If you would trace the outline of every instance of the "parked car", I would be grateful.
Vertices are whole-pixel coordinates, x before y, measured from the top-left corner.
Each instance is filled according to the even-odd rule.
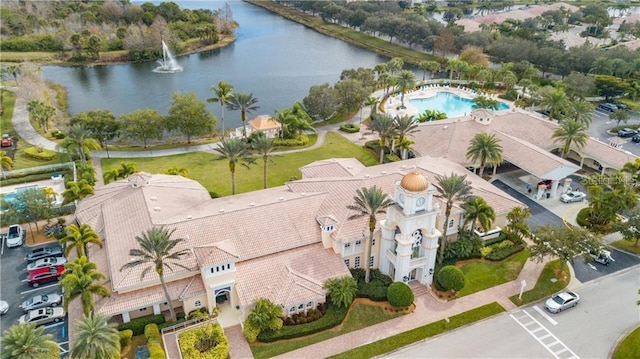
[[[49,247],[42,247],[31,251],[27,253],[25,259],[29,264],[40,259],[51,257],[63,256],[63,249],[59,246],[51,246]]]
[[[43,258],[31,263],[27,265],[27,270],[30,271],[40,268],[55,266],[64,265],[67,261],[66,257],[62,256],[58,257],[53,257]]]
[[[613,112],[617,110],[618,108],[618,106],[612,103],[602,103],[598,105],[598,108],[608,112]]]
[[[25,312],[46,307],[52,307],[59,306],[62,302],[62,298],[60,294],[54,293],[49,294],[37,295],[23,302],[19,307]]]
[[[37,326],[47,324],[54,322],[58,322],[64,319],[66,313],[62,307],[55,307],[53,308],[43,308],[30,311],[26,314],[20,317],[18,321],[21,324],[33,323]]]
[[[59,280],[66,268],[62,265],[59,266],[39,268],[33,271],[29,272],[27,279],[27,284],[35,288],[42,284],[48,283]]]
[[[554,295],[546,301],[544,305],[545,309],[551,313],[558,313],[563,310],[568,308],[577,306],[580,298],[575,292],[569,291],[565,291]]]
[[[622,103],[618,102],[614,102],[613,104],[617,107],[617,109],[627,110],[628,108],[628,106]]]
[[[580,191],[570,191],[560,196],[560,200],[565,203],[569,203],[578,202],[584,201],[586,198],[586,194]]]
[[[637,131],[629,128],[624,128],[620,130],[619,130],[617,135],[620,137],[626,138],[628,137],[632,137],[638,134]]]
[[[632,137],[632,141],[635,143],[640,143],[640,134],[637,134]]]
[[[551,189],[552,187],[552,180],[544,180],[537,183],[538,187],[542,185],[544,185],[546,189]]]
[[[24,237],[25,231],[20,225],[16,224],[9,227],[6,239],[7,247],[11,248],[14,247],[18,247],[22,245],[24,241]]]
[[[1,147],[9,147],[13,146],[13,138],[8,135],[10,134],[3,134],[2,136],[1,143]]]
[[[7,313],[9,308],[9,304],[5,301],[0,300],[0,315],[3,315]]]
[[[593,260],[598,263],[605,265],[609,265],[610,263],[615,261],[611,256],[611,252],[607,250],[603,249],[601,249],[597,251],[590,251],[590,255]]]

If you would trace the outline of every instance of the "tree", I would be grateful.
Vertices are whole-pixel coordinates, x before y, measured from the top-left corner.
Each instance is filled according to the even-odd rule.
[[[413,117],[404,115],[406,116],[395,116],[394,123],[395,131],[401,143],[405,143],[407,135],[413,133],[418,132],[418,126]],[[407,155],[407,150],[403,148],[401,155],[401,159],[406,159]]]
[[[251,114],[251,113],[259,108],[257,105],[258,100],[254,97],[252,93],[242,92],[237,93],[233,93],[230,98],[227,107],[230,110],[240,110],[241,118],[243,126],[243,135],[245,139],[247,138],[246,127],[246,117],[247,113]]]
[[[362,82],[352,79],[346,79],[338,82],[334,85],[334,87],[340,99],[340,103],[342,108],[348,111],[352,111],[355,109],[360,107],[372,91],[372,88],[365,86]]]
[[[358,286],[356,280],[352,277],[344,277],[340,278],[332,278],[327,280],[324,287],[329,291],[329,296],[332,303],[338,307],[349,307],[357,295],[358,291]]]
[[[220,104],[222,132],[222,138],[223,140],[225,135],[224,118],[224,108],[230,100],[233,95],[233,86],[225,81],[220,81],[216,86],[212,86],[211,89],[215,94],[215,97],[208,98],[207,102]]]
[[[583,99],[596,93],[595,80],[593,76],[589,75],[582,74],[578,72],[572,72],[564,79],[565,88],[567,95],[576,98]]]
[[[476,134],[471,140],[466,153],[466,158],[474,163],[479,163],[480,167],[478,176],[482,177],[483,175],[484,167],[488,164],[494,166],[494,175],[496,167],[504,160],[502,154],[503,148],[499,143],[500,141],[496,138],[494,134],[489,134],[485,132],[481,132]]]
[[[110,297],[109,289],[102,285],[95,282],[105,280],[106,276],[100,272],[96,271],[97,267],[95,263],[88,261],[87,256],[83,256],[65,264],[65,270],[59,283],[59,287],[63,289],[63,306],[66,312],[70,304],[75,299],[80,297],[84,315],[88,315],[93,311],[95,304],[94,297],[97,295],[104,297]]]
[[[386,114],[376,114],[372,119],[370,125],[373,132],[378,132],[379,136],[380,154],[380,164],[384,163],[384,156],[386,145],[386,140],[394,136],[395,132],[395,128],[394,121],[390,115]]]
[[[98,140],[99,144],[104,147],[108,155],[108,141],[111,141],[119,135],[120,127],[120,122],[118,122],[112,112],[108,110],[96,110],[92,111],[82,112],[70,118],[70,124],[73,125],[77,123],[83,123],[85,127],[89,132],[89,136]]]
[[[267,187],[267,164],[270,159],[271,153],[274,149],[274,140],[265,136],[259,136],[252,142],[252,146],[256,153],[262,157],[263,161],[263,188],[266,189]]]
[[[379,102],[379,99],[375,97],[368,97],[365,101],[365,103],[363,103],[367,106],[370,106],[370,116],[372,116],[376,114],[377,112],[377,106]]]
[[[52,334],[44,334],[44,327],[38,327],[34,324],[14,324],[4,331],[1,340],[1,344],[2,350],[0,355],[2,359],[58,359],[60,354],[60,349],[54,340]]]
[[[195,93],[191,92],[182,95],[179,93],[174,93],[172,99],[171,107],[169,108],[168,115],[165,119],[165,128],[170,131],[177,131],[187,137],[187,143],[191,144],[191,139],[195,136],[199,136],[211,133],[216,123],[215,117],[206,110],[206,105],[197,99]]]
[[[236,165],[239,163],[243,164],[246,168],[249,168],[248,164],[254,161],[250,153],[250,148],[245,140],[238,138],[231,138],[218,144],[214,150],[220,154],[218,160],[228,160],[229,168],[231,175],[232,195],[236,194],[235,177]]]
[[[481,47],[473,46],[466,46],[460,54],[459,59],[465,62],[470,65],[478,64],[482,67],[489,67],[489,63],[488,56],[486,55]]]
[[[416,84],[415,74],[411,71],[407,70],[402,70],[395,80],[396,86],[401,94],[401,104],[402,108],[405,108],[404,99],[404,94],[410,90],[415,88]]]
[[[530,237],[531,235],[530,229],[528,224],[528,220],[530,216],[530,211],[528,208],[514,207],[507,215],[508,224],[505,227],[505,232],[513,235],[517,238],[522,242],[524,242],[524,239]]]
[[[283,324],[282,315],[283,317],[282,308],[265,298],[259,298],[245,321],[245,334],[250,342],[255,341],[255,338],[260,332],[269,330],[274,331],[282,328]],[[253,337],[247,336],[247,331],[251,331],[255,334]]]
[[[176,175],[184,177],[188,177],[188,169],[183,167],[179,167],[175,165],[170,168],[164,170],[163,173],[169,175]]]
[[[465,280],[464,273],[457,267],[452,265],[448,265],[441,268],[437,275],[436,279],[438,283],[444,290],[457,292],[463,289],[465,285]]]
[[[549,120],[557,119],[560,116],[566,111],[569,104],[568,98],[563,90],[559,89],[551,89],[543,93],[540,105],[544,109],[549,111]]]
[[[625,240],[634,242],[633,246],[636,247],[640,246],[640,208],[637,207],[632,209],[630,213],[627,216],[627,221],[614,223],[612,227],[613,231],[619,231],[622,235]]]
[[[619,126],[621,122],[626,124],[630,117],[626,110],[621,109],[617,109],[612,113],[609,116],[610,119],[616,121],[616,126]]]
[[[590,103],[580,98],[579,100],[571,102],[571,104],[569,107],[569,118],[582,123],[589,127],[592,121],[593,109],[593,105]]]
[[[393,307],[400,308],[405,308],[410,306],[413,302],[415,298],[412,289],[406,283],[400,282],[391,283],[387,289],[387,297],[389,302]]]
[[[108,323],[108,317],[102,314],[95,314],[85,315],[76,324],[76,335],[74,340],[72,340],[71,351],[71,358],[115,359],[120,357],[121,349],[118,330],[115,323]]]
[[[99,141],[89,136],[89,131],[83,123],[76,123],[70,127],[67,137],[57,146],[64,149],[70,154],[75,153],[80,160],[82,165],[85,165],[87,156],[92,150],[97,150],[101,148]]]
[[[143,143],[145,149],[146,147],[147,149],[148,141],[154,139],[159,140],[163,137],[164,123],[164,118],[155,109],[144,109],[140,110],[135,110],[127,114],[121,115],[119,119],[123,136]]]
[[[78,258],[87,255],[87,244],[91,243],[96,245],[101,248],[104,246],[98,235],[89,224],[85,223],[81,225],[72,224],[66,227],[66,236],[59,240],[60,244],[65,248],[65,254],[67,257],[74,247],[76,248]]]
[[[121,179],[124,179],[137,172],[137,166],[135,162],[126,162],[122,161],[119,168],[115,168],[110,170],[103,173],[103,176],[105,184]]]
[[[351,220],[363,217],[368,217],[369,238],[368,239],[364,258],[365,266],[365,281],[367,284],[370,280],[370,260],[374,233],[377,222],[376,214],[382,214],[386,213],[386,208],[394,204],[393,200],[389,198],[387,194],[381,189],[376,186],[369,188],[364,187],[356,191],[353,204],[347,206],[348,209],[356,212],[348,217],[348,220]]]
[[[493,110],[497,110],[499,106],[498,100],[481,95],[479,95],[473,98],[473,108],[481,108]]]
[[[588,135],[586,132],[586,127],[583,123],[570,119],[561,122],[558,127],[555,128],[552,134],[553,141],[563,143],[562,152],[563,159],[568,153],[572,144],[576,145],[579,149],[583,147],[587,144]]]
[[[83,179],[76,182],[74,181],[70,181],[65,184],[66,190],[62,194],[64,199],[62,205],[80,200],[90,195],[94,194],[94,187],[89,184],[87,180]]]
[[[538,227],[532,239],[534,243],[531,247],[531,257],[538,262],[542,261],[547,257],[555,257],[561,260],[562,264],[568,262],[573,263],[573,259],[577,256],[587,254],[593,250],[599,250],[602,246],[600,239],[587,230],[577,227],[555,227],[544,225]]]
[[[189,270],[189,268],[179,263],[183,256],[189,254],[191,249],[185,248],[174,252],[175,247],[185,240],[181,238],[175,239],[170,239],[176,229],[170,230],[163,226],[159,227],[154,227],[142,233],[142,236],[136,236],[136,240],[141,248],[135,248],[130,250],[129,255],[136,258],[125,265],[119,271],[148,264],[151,264],[141,272],[141,281],[150,270],[154,270],[159,277],[170,312],[171,319],[175,321],[176,317],[171,298],[168,291],[164,276],[165,267],[171,271],[174,265]]]
[[[473,230],[473,227],[478,223],[485,233],[490,230],[495,220],[495,210],[480,196],[474,196],[469,198],[461,205],[464,210],[464,216],[465,218],[464,225],[470,224],[470,229]]]
[[[311,87],[308,96],[303,99],[303,103],[310,116],[316,120],[323,121],[327,120],[336,113],[339,108],[339,96],[337,90],[325,83],[326,84]]]
[[[613,76],[607,75],[595,75],[595,85],[599,95],[605,97],[606,100],[609,101],[614,97],[623,96],[624,94],[632,92],[632,89],[628,82],[622,79]]]
[[[466,175],[459,175],[452,172],[450,175],[436,176],[436,184],[434,184],[438,192],[437,197],[442,199],[446,202],[445,211],[445,218],[442,235],[440,242],[438,254],[438,263],[442,263],[444,256],[444,251],[446,244],[450,218],[453,205],[456,203],[466,201],[471,194],[471,183],[466,180]]]
[[[45,191],[41,189],[27,189],[16,193],[15,197],[15,201],[9,204],[7,211],[3,213],[3,217],[8,219],[10,218],[17,223],[29,223],[30,227],[32,223],[39,232],[38,221],[54,217],[51,203]]]
[[[31,118],[35,120],[42,129],[46,132],[48,131],[48,123],[51,118],[55,115],[56,109],[52,106],[41,102],[37,100],[31,100],[27,105],[27,109],[29,113]]]

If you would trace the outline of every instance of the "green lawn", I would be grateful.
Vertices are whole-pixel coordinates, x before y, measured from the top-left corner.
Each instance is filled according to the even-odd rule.
[[[543,298],[550,296],[554,293],[558,292],[565,288],[570,281],[570,274],[569,269],[566,263],[562,264],[563,271],[568,275],[567,280],[563,282],[559,280],[553,281],[551,279],[558,279],[553,268],[558,268],[560,264],[560,260],[555,260],[546,264],[533,289],[524,292],[521,301],[517,294],[509,298],[513,303],[519,306],[525,305],[529,303],[534,302]]]
[[[364,303],[357,303],[353,305],[342,326],[306,337],[266,344],[260,344],[252,345],[251,348],[254,358],[259,359],[272,357],[329,339],[363,328],[401,316],[402,314],[386,312],[383,308],[375,306],[371,306]]]
[[[615,359],[640,358],[640,327],[638,327],[625,338],[616,349],[612,359]]]
[[[614,247],[633,254],[640,255],[640,244],[639,246],[635,246],[635,241],[628,241],[623,239],[612,243],[610,244]]]
[[[332,359],[371,358],[436,335],[464,326],[500,313],[504,312],[504,308],[497,303],[494,302],[451,317],[450,316],[449,321],[442,320],[432,323],[374,342],[331,357]]]
[[[530,251],[526,249],[502,261],[498,262],[482,261],[470,262],[464,265],[460,268],[465,275],[465,287],[457,294],[457,298],[467,295],[492,287],[514,280],[517,278],[526,261],[530,255]]]
[[[231,195],[231,179],[227,161],[217,160],[220,156],[210,153],[196,152],[180,155],[152,158],[114,159],[102,159],[102,167],[104,172],[119,166],[120,162],[135,162],[138,170],[153,173],[161,173],[165,170],[174,166],[188,169],[188,177],[197,181],[210,191],[222,196]],[[324,159],[346,157],[354,157],[367,166],[378,164],[375,156],[363,148],[351,142],[337,133],[329,132],[326,136],[324,144],[319,148],[307,151],[282,155],[273,157],[273,163],[268,163],[268,188],[282,185],[288,181],[301,178],[299,168],[315,161]],[[262,189],[262,161],[260,160],[248,169],[243,166],[236,166],[236,183],[237,193],[247,192]]]

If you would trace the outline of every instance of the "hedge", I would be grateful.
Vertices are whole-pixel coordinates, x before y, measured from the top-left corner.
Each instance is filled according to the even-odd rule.
[[[146,325],[152,323],[158,324],[159,325],[165,323],[165,318],[163,314],[153,315],[134,319],[127,323],[123,323],[118,326],[118,330],[121,331],[129,329],[133,330],[133,335],[135,336],[144,334]]]
[[[215,324],[211,323],[201,327],[181,333],[178,338],[180,348],[183,358],[196,359],[227,359],[229,354],[229,344],[228,340],[219,324]]]
[[[414,295],[412,289],[406,284],[402,282],[394,282],[388,287],[387,294],[388,300],[391,305],[398,308],[404,308],[409,306],[413,303],[414,299]]]
[[[149,341],[147,345],[149,353],[149,359],[166,359],[166,356],[162,346],[158,341],[154,340],[150,341]]]
[[[510,241],[506,240],[504,241],[512,244],[508,246],[502,246],[499,244],[491,246],[491,251],[485,257],[485,259],[493,261],[501,261],[507,258],[512,255],[521,251],[525,248],[525,244],[522,243],[514,244]]]
[[[25,154],[29,157],[34,158],[40,160],[49,161],[53,160],[57,158],[57,153],[43,148],[41,147],[37,147],[33,146],[26,149],[25,150]]]
[[[282,139],[278,138],[274,139],[274,145],[277,146],[287,147],[296,146],[303,146],[308,144],[309,140],[308,136],[307,136],[303,134],[303,135],[298,138],[292,139]]]
[[[360,268],[351,269],[352,276],[358,283],[358,297],[370,299],[374,301],[387,301],[387,288],[394,282],[389,276],[382,274],[379,270],[375,269],[370,271],[370,282],[365,284],[365,270]]]
[[[160,331],[157,324],[155,323],[151,323],[146,325],[144,331],[144,335],[148,342],[149,341],[156,340],[156,341],[160,341],[161,335],[160,336]]]
[[[129,329],[118,332],[119,333],[119,338],[121,350],[128,346],[131,342],[132,341],[133,331]]]
[[[288,326],[284,326],[280,329],[276,331],[262,331],[258,336],[258,341],[267,343],[274,342],[278,340],[290,339],[309,335],[332,328],[342,323],[348,311],[348,308],[340,307],[330,304],[329,305],[326,312],[323,317],[310,323]]]
[[[360,131],[360,127],[358,125],[352,124],[342,124],[344,125],[340,125],[339,129],[344,132],[349,133],[356,133]]]

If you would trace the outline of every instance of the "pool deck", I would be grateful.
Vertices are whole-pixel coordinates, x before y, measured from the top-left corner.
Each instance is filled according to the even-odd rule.
[[[418,109],[410,103],[410,100],[415,99],[424,99],[433,97],[442,92],[448,92],[467,99],[472,99],[478,95],[483,95],[489,98],[497,99],[497,95],[485,93],[473,90],[463,86],[458,87],[457,85],[444,85],[432,84],[430,85],[421,85],[418,89],[407,92],[404,96],[405,108],[398,108],[401,103],[401,95],[397,94],[389,97],[385,105],[385,112],[393,117],[398,116],[410,116],[412,117],[418,115]],[[510,108],[514,105],[505,101]]]
[[[63,199],[62,194],[65,190],[64,180],[61,176],[60,179],[51,179],[25,183],[13,185],[3,186],[0,189],[0,194],[8,194],[18,192],[22,189],[33,188],[52,188],[56,195],[56,203],[61,203]]]

